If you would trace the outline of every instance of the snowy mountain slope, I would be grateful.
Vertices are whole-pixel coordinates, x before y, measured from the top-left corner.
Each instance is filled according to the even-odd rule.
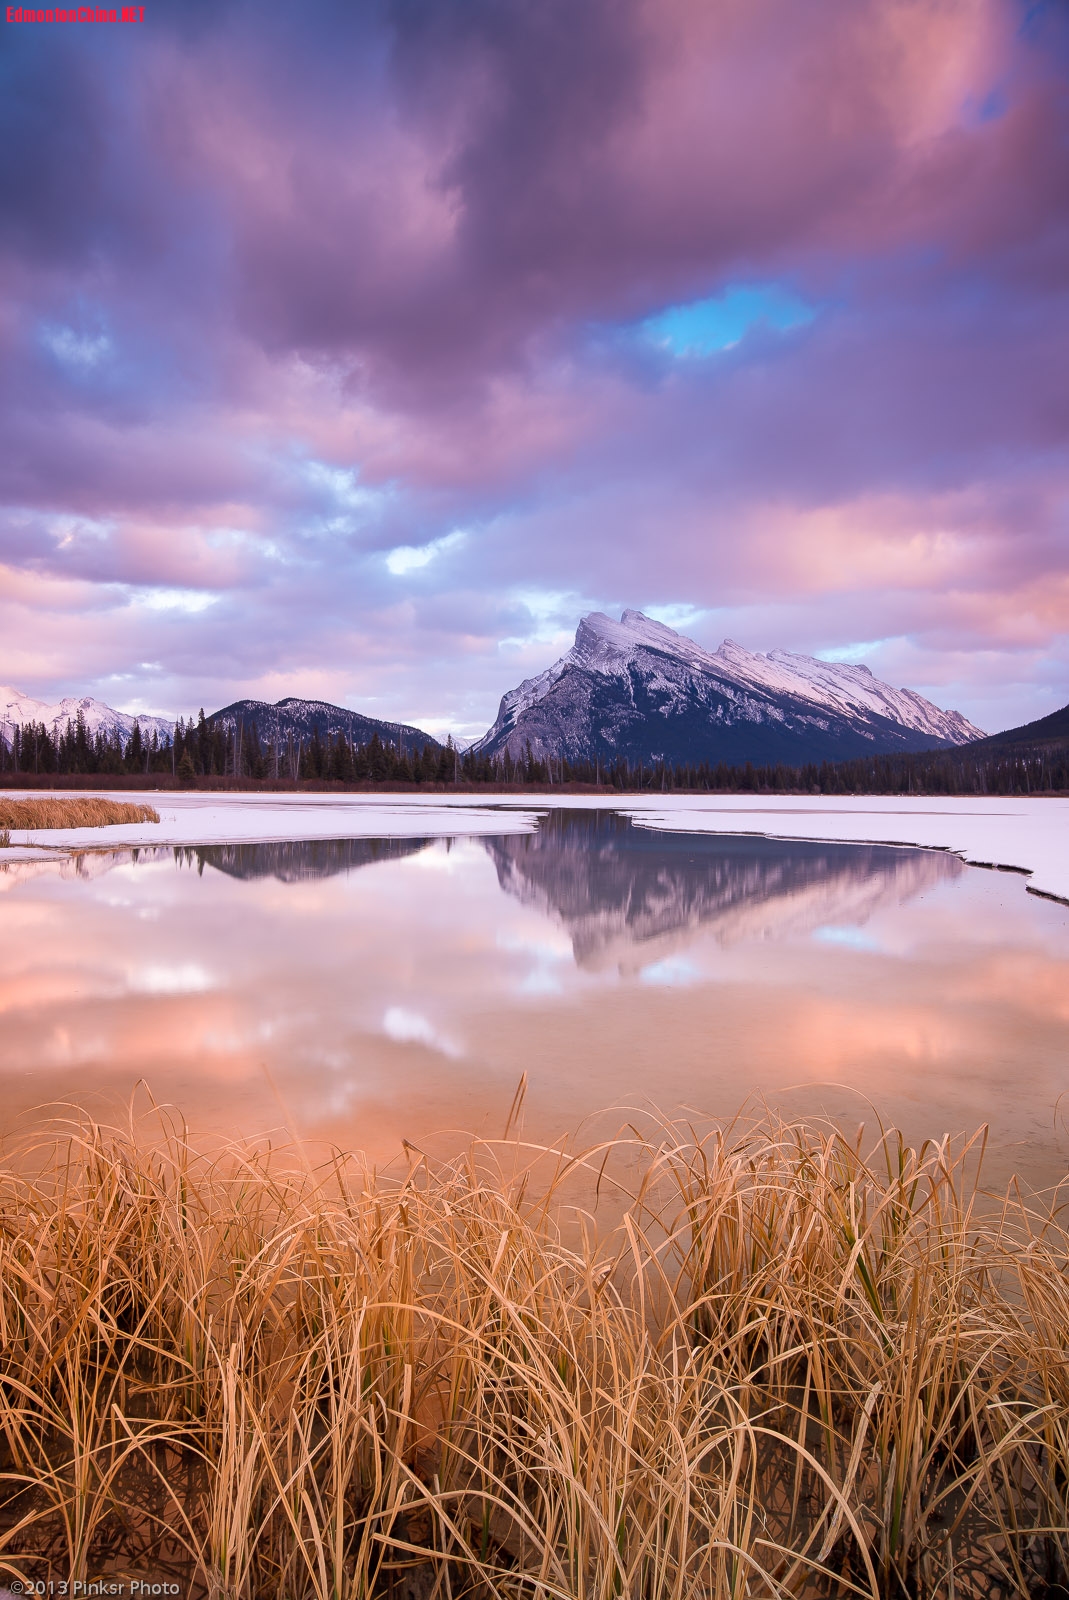
[[[781,650],[759,655],[727,640],[713,653],[641,613],[627,609],[618,623],[598,612],[581,619],[572,650],[544,672],[503,696],[496,722],[475,749],[521,758],[529,740],[534,756],[640,761],[798,762],[960,744],[983,735],[958,713],[943,711],[914,692],[885,685],[863,666],[825,662]]]
[[[910,689],[895,689],[876,678],[868,667],[860,664],[833,663],[777,649],[765,655],[750,652],[727,639],[709,660],[725,663],[739,678],[775,692],[782,692],[813,699],[847,715],[860,711],[882,715],[902,725],[951,744],[962,744],[984,735],[957,711],[944,711]]]
[[[355,744],[367,744],[376,732],[383,744],[398,746],[410,754],[428,745],[437,750],[440,742],[416,727],[371,718],[350,709],[323,702],[289,697],[275,704],[246,699],[234,703],[213,713],[207,720],[211,723],[220,723],[232,730],[239,721],[247,727],[255,722],[260,739],[284,746],[291,738],[294,742],[310,740],[317,730],[322,740],[334,740],[340,733]]]
[[[376,732],[384,744],[400,745],[410,753],[427,745],[438,749],[438,741],[418,728],[403,724],[389,723],[325,702],[288,698],[274,705],[252,700],[238,701],[211,714],[207,720],[232,729],[239,721],[246,726],[256,722],[261,739],[285,743],[291,736],[295,741],[311,739],[317,727],[321,738],[334,738],[340,732],[357,743],[367,743]],[[15,726],[41,722],[60,735],[69,721],[75,725],[80,710],[91,738],[101,730],[111,737],[117,730],[125,746],[137,721],[144,739],[150,740],[154,731],[162,738],[173,736],[174,725],[169,719],[120,712],[91,697],[68,697],[55,704],[39,701],[12,688],[0,687],[0,732],[10,744]]]
[[[53,704],[37,700],[12,688],[0,686],[0,732],[9,743],[15,727],[29,723],[44,724],[50,731],[63,735],[68,721],[74,726],[81,711],[88,732],[93,738],[100,730],[110,737],[118,732],[124,745],[131,735],[135,721],[139,723],[142,738],[150,741],[154,730],[161,739],[173,735],[173,723],[165,718],[121,712],[92,697],[67,697]]]

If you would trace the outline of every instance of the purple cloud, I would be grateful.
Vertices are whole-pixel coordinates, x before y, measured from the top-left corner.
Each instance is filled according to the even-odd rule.
[[[695,0],[551,0],[189,5],[162,0],[130,29],[4,25],[0,51],[0,678],[47,698],[77,690],[171,713],[248,694],[316,693],[443,730],[482,731],[503,689],[552,658],[584,609],[630,604],[688,618],[699,638],[818,651],[863,646],[868,663],[993,727],[1035,716],[1068,698],[1069,298],[1069,30],[1057,7],[865,0],[848,13],[824,0],[699,5]],[[710,325],[710,307],[733,307],[730,328],[689,344],[677,329]]]

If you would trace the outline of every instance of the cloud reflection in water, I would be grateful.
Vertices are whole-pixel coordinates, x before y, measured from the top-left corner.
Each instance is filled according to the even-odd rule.
[[[990,1120],[1000,1143],[1065,1166],[1052,1111],[1062,1086],[1069,1021],[1069,920],[1063,908],[1023,896],[1003,875],[970,870],[948,852],[655,833],[606,812],[550,816],[536,834],[449,841],[441,840],[352,841],[103,853],[65,864],[31,863],[0,875],[0,1075],[6,1124],[49,1099],[124,1099],[142,1078],[200,1129],[251,1132],[286,1129],[367,1149],[377,1159],[440,1128],[500,1130],[520,1072],[529,1073],[528,1132],[555,1135],[605,1106],[690,1106],[727,1116],[754,1093],[790,1107],[836,1105],[856,1123],[871,1101],[921,1135]]]

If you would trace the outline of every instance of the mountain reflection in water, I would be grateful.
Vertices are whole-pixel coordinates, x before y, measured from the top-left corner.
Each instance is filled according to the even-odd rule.
[[[519,1076],[528,1075],[528,1135],[556,1139],[608,1106],[731,1117],[750,1095],[793,1114],[816,1108],[856,1120],[858,1095],[917,1139],[988,1122],[1003,1176],[1012,1168],[1045,1180],[1065,1174],[1063,1124],[1069,981],[1069,919],[1064,908],[1022,894],[1018,879],[968,868],[947,851],[656,832],[604,811],[553,812],[530,834],[88,850],[62,860],[31,858],[0,868],[0,1134],[37,1123],[47,1106],[90,1103],[110,1119],[141,1084],[206,1134],[299,1134],[391,1159],[399,1144],[503,1127]]]
[[[744,940],[793,937],[829,925],[858,927],[884,906],[899,904],[967,871],[959,857],[948,852],[879,845],[819,843],[750,836],[660,832],[634,825],[629,817],[601,810],[554,810],[542,818],[535,833],[483,837],[469,843],[487,851],[503,892],[566,929],[577,966],[592,972],[617,967],[624,974],[638,970],[708,929],[724,946]],[[292,885],[352,874],[372,865],[399,862],[429,850],[434,839],[401,837],[170,846],[82,853],[58,865],[61,876],[89,881],[125,865],[158,865],[168,862],[203,877],[205,866],[241,882],[269,879]],[[8,869],[10,876],[35,875],[56,868],[36,862]]]
[[[271,877],[287,884],[336,876],[369,865],[406,858],[428,848],[430,839],[386,838],[245,843],[199,846],[175,851],[176,858],[202,872],[205,864],[233,878],[248,880]]]
[[[181,870],[192,870],[202,877],[206,865],[231,878],[248,881],[268,879],[294,884],[344,875],[369,865],[403,860],[428,848],[434,841],[429,838],[402,837],[299,841],[250,842],[189,846],[170,845],[82,851],[54,862],[35,859],[26,863],[10,862],[2,868],[5,879],[19,880],[55,873],[62,879],[90,882],[119,868],[159,866],[173,863]]]
[[[761,836],[669,833],[634,825],[628,816],[605,811],[564,809],[547,813],[535,833],[483,837],[478,842],[493,862],[501,890],[567,929],[577,966],[591,972],[616,967],[626,975],[684,946],[701,930],[709,930],[725,946],[743,940],[793,937],[830,925],[859,927],[883,906],[901,903],[966,871],[963,861],[949,852],[890,846],[781,840]],[[367,838],[150,848],[78,857],[68,870],[90,877],[131,859],[145,864],[169,859],[202,875],[206,866],[237,880],[273,879],[292,885],[352,873],[371,865],[402,860],[425,851],[434,841],[427,838]]]
[[[701,929],[710,929],[722,943],[800,934],[828,924],[859,925],[885,904],[899,903],[967,870],[957,855],[877,845],[815,843],[740,836],[665,833],[634,826],[629,818],[602,811],[555,811],[543,819],[537,833],[484,839],[483,843],[495,864],[502,889],[562,924],[571,938],[576,964],[590,971],[616,965],[627,973],[683,945]]]

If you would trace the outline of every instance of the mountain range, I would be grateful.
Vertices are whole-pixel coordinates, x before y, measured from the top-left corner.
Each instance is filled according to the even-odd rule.
[[[581,618],[572,648],[549,668],[503,695],[494,725],[470,746],[475,755],[523,760],[529,748],[535,759],[639,764],[786,764],[942,749],[980,756],[1065,745],[1069,737],[1069,707],[1019,728],[989,737],[957,711],[941,709],[912,690],[893,688],[860,664],[830,662],[780,649],[761,655],[726,639],[714,652],[636,610],[625,610],[618,622],[598,612]],[[207,721],[230,730],[255,724],[261,740],[283,745],[342,737],[360,746],[375,737],[409,754],[440,742],[416,726],[383,721],[327,702],[290,697],[273,704],[245,698],[213,712]],[[67,698],[52,704],[0,687],[0,734],[10,743],[14,728],[34,721],[60,733],[81,714],[89,733],[128,739],[137,720],[144,738],[169,738],[174,729],[170,719],[118,711],[89,696]]]
[[[309,741],[317,733],[323,742],[335,740],[339,734],[355,745],[365,745],[377,734],[382,743],[399,747],[405,754],[412,754],[429,745],[434,749],[441,749],[440,743],[430,735],[411,725],[383,721],[326,702],[289,697],[275,704],[249,699],[240,700],[213,713],[207,720],[232,732],[240,722],[247,728],[255,723],[260,739],[283,746],[290,741]]]
[[[150,741],[154,731],[161,740],[172,736],[175,724],[169,719],[147,715],[121,712],[90,696],[65,698],[55,703],[39,701],[12,688],[0,686],[0,732],[10,744],[14,728],[31,723],[45,725],[53,735],[63,735],[69,722],[74,726],[81,712],[88,733],[94,738],[101,731],[110,739],[117,733],[125,746],[132,732],[135,721],[139,724],[142,737]]]
[[[473,748],[490,756],[523,757],[529,744],[533,756],[612,762],[623,756],[629,763],[790,763],[959,746],[985,735],[957,711],[944,711],[911,690],[891,688],[862,665],[829,662],[779,649],[763,655],[726,640],[714,653],[638,611],[625,610],[618,623],[598,612],[580,621],[573,647],[547,670],[504,695],[495,724]]]
[[[397,746],[409,754],[428,745],[437,750],[441,744],[429,734],[406,724],[389,723],[328,703],[290,697],[274,705],[250,699],[238,701],[211,714],[206,720],[232,731],[240,722],[246,729],[255,723],[261,739],[284,746],[292,739],[294,743],[310,741],[317,730],[323,741],[334,740],[340,734],[356,745],[367,744],[376,733],[384,744]],[[0,734],[10,743],[15,726],[43,723],[54,736],[64,734],[69,721],[74,726],[80,712],[91,739],[101,732],[110,739],[117,734],[125,747],[136,720],[143,739],[150,740],[154,731],[162,741],[174,735],[174,723],[168,718],[118,711],[94,697],[68,697],[54,704],[37,700],[11,688],[0,687]]]

